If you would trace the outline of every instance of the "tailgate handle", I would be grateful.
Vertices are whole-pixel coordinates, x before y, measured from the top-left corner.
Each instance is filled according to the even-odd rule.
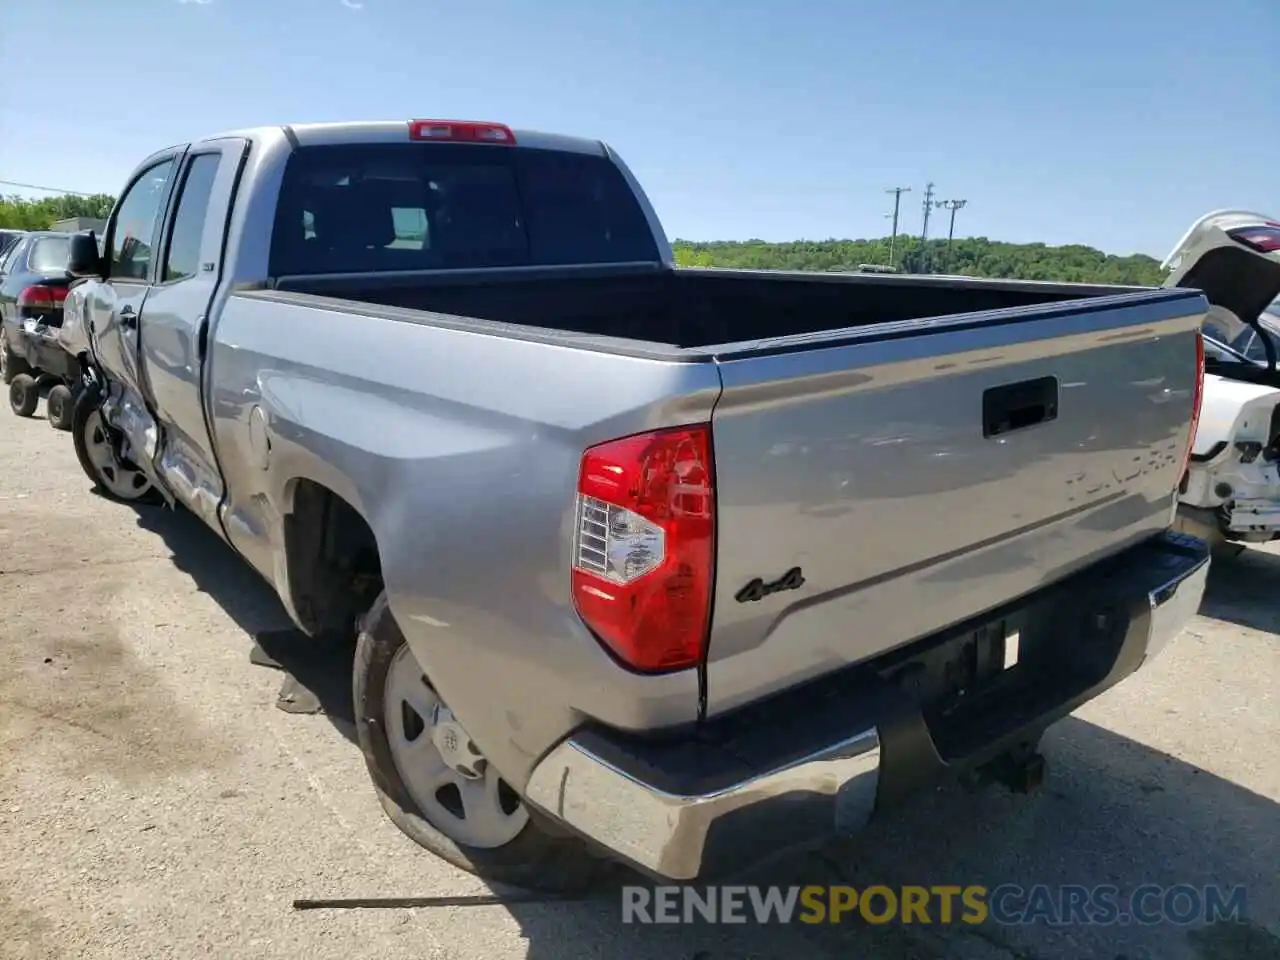
[[[1049,376],[991,388],[983,393],[983,435],[988,438],[1035,426],[1055,420],[1058,414],[1058,382],[1056,377]]]

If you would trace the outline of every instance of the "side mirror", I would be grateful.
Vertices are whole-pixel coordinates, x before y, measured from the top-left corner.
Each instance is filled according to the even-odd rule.
[[[103,259],[99,252],[99,247],[93,231],[74,234],[71,238],[67,266],[67,273],[76,279],[104,275]]]

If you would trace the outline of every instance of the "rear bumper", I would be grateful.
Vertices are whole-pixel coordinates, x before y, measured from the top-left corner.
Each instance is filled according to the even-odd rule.
[[[1000,673],[988,689],[941,715],[912,696],[881,664],[862,665],[701,725],[697,733],[667,740],[645,739],[599,728],[582,729],[553,749],[536,767],[525,789],[526,800],[541,812],[653,876],[680,882],[740,869],[777,854],[815,844],[858,827],[937,778],[983,765],[1007,750],[1038,737],[1043,729],[1143,666],[1183,629],[1200,604],[1209,565],[1208,546],[1197,539],[1169,532],[1007,608],[912,646],[936,651],[961,642],[982,625],[1002,618],[1020,633],[1022,654],[1017,666]]]

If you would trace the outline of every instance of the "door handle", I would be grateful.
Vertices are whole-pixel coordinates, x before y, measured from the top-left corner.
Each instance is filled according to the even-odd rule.
[[[125,328],[130,329],[136,328],[137,322],[137,314],[133,307],[129,306],[125,306],[120,310],[119,315],[120,325]]]
[[[989,438],[1049,422],[1057,419],[1059,402],[1057,377],[1048,376],[1036,379],[990,388],[983,393],[983,436]]]

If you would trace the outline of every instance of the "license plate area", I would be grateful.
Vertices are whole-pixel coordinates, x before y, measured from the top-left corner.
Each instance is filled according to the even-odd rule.
[[[975,698],[988,696],[1011,682],[1018,667],[1021,644],[1019,617],[1002,617],[976,627],[917,645],[899,662],[886,664],[881,672],[883,678],[909,697],[919,706],[929,726],[943,723]]]
[[[880,676],[918,707],[941,759],[948,762],[966,756],[996,738],[1071,700],[1104,678],[1116,660],[1127,626],[1127,616],[1104,591],[1052,590],[982,620],[975,620],[908,646],[882,659],[876,666]]]

